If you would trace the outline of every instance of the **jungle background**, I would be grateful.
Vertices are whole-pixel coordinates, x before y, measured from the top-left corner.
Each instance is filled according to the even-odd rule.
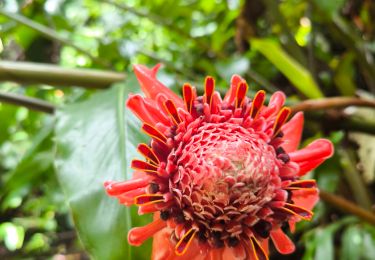
[[[129,161],[134,157],[136,143],[146,138],[138,131],[139,123],[123,106],[128,93],[140,91],[132,72],[132,64],[144,64],[148,66],[163,63],[158,79],[178,92],[184,82],[191,82],[201,91],[205,75],[214,76],[220,89],[224,92],[233,73],[241,74],[250,84],[250,95],[260,89],[265,89],[269,93],[282,89],[288,96],[288,104],[296,111],[305,111],[306,119],[302,146],[312,138],[327,137],[334,143],[336,151],[333,157],[309,175],[317,179],[321,192],[321,199],[315,210],[313,221],[300,223],[292,237],[298,247],[294,255],[286,256],[271,253],[271,259],[375,259],[375,63],[375,3],[370,0],[264,0],[156,1],[136,0],[121,1],[113,0],[0,0],[0,259],[90,259],[149,259],[151,241],[139,248],[130,247],[125,241],[128,228],[147,222],[149,217],[138,217],[135,209],[127,210],[112,199],[106,197],[103,187],[104,180],[119,180],[130,177]]]

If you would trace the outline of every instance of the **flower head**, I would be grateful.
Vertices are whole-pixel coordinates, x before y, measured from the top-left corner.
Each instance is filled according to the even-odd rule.
[[[134,204],[139,207],[139,214],[154,213],[154,221],[143,227],[132,228],[128,235],[129,244],[138,246],[150,237],[154,237],[153,259],[268,259],[268,243],[270,239],[278,251],[283,254],[294,252],[294,244],[281,229],[286,223],[293,232],[295,223],[301,220],[310,220],[314,214],[310,211],[318,200],[318,190],[314,180],[300,180],[300,177],[318,166],[333,153],[333,147],[329,140],[321,139],[317,140],[301,150],[296,150],[300,142],[303,126],[303,113],[297,113],[288,121],[291,110],[283,106],[286,96],[281,92],[275,92],[265,106],[265,92],[261,90],[251,99],[246,96],[248,86],[242,78],[236,75],[232,77],[230,88],[223,100],[215,89],[215,80],[211,77],[207,77],[204,84],[204,96],[198,96],[195,88],[188,84],[183,85],[183,100],[156,79],[156,74],[159,66],[149,69],[141,65],[137,65],[133,67],[146,97],[131,95],[126,104],[143,123],[142,130],[152,138],[150,144],[139,144],[138,151],[146,160],[133,160],[131,166],[135,170],[133,179],[123,182],[106,182],[105,187],[108,195],[117,197],[122,204],[129,206]]]

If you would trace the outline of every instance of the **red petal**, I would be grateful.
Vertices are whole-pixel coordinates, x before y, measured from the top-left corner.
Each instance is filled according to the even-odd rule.
[[[277,114],[283,105],[285,101],[286,97],[284,93],[280,91],[277,91],[271,96],[270,101],[267,108],[263,109],[263,110],[261,113],[261,115],[267,118],[273,116]]]
[[[271,96],[270,101],[268,105],[269,107],[274,106],[280,109],[284,104],[286,97],[284,93],[280,91],[277,91]]]
[[[175,253],[180,256],[184,255],[189,248],[189,247],[195,236],[196,232],[197,231],[192,228],[186,232],[180,239],[176,245],[175,248]]]
[[[163,109],[162,111],[158,106],[157,103],[150,99],[145,98],[139,95],[129,95],[129,97],[126,103],[126,105],[142,122],[150,124],[154,126],[155,125],[160,122],[164,124],[169,126],[170,125],[170,121],[168,119],[167,115],[163,113]]]
[[[261,246],[267,255],[269,255],[269,239],[267,238],[268,239],[263,239],[261,242]]]
[[[293,253],[295,249],[295,245],[294,244],[290,239],[281,229],[276,229],[278,230],[271,231],[271,238],[273,242],[275,247],[279,253],[284,254],[288,254]]]
[[[108,195],[113,196],[119,195],[129,191],[134,190],[138,188],[146,187],[149,183],[151,181],[147,178],[145,177],[143,178],[137,178],[122,182],[115,182],[109,181],[104,183],[105,188]]]
[[[165,200],[162,194],[141,194],[143,195],[136,196],[134,199],[134,204],[136,204],[138,206],[142,206],[151,205],[157,203],[164,202]]]
[[[264,90],[261,90],[257,92],[253,99],[251,104],[250,117],[255,119],[257,115],[263,106],[266,96],[266,94]]]
[[[299,162],[315,160],[320,159],[326,159],[332,156],[333,154],[334,148],[332,144],[329,140],[323,139],[318,139],[313,142],[304,148],[300,150],[290,153],[289,152],[289,156],[292,161]]]
[[[296,224],[295,226],[296,221],[294,220],[289,220],[288,222],[291,234],[292,233],[294,233],[296,228]]]
[[[298,172],[298,176],[302,176],[309,172],[310,171],[316,168],[326,160],[325,158],[320,158],[320,159],[309,161],[305,161],[298,163],[299,167],[300,167]]]
[[[172,91],[161,83],[156,77],[157,72],[161,65],[162,64],[158,64],[151,69],[150,69],[143,65],[134,65],[133,67],[137,78],[141,86],[142,90],[146,96],[154,100],[159,93],[162,93],[168,97],[166,98],[173,100],[177,107],[183,108],[184,106],[183,100],[179,97]]]
[[[223,253],[224,249],[222,248],[214,248],[209,251],[209,255],[204,259],[209,260],[226,260],[223,257]]]
[[[248,90],[248,86],[246,82],[240,82],[237,88],[236,95],[235,103],[235,107],[238,108],[242,107],[243,103],[245,100],[246,95]]]
[[[185,83],[183,87],[183,95],[186,108],[189,113],[191,113],[191,111],[194,99],[196,98],[196,92],[195,88],[194,88],[189,84]]]
[[[139,246],[147,239],[151,237],[157,232],[162,229],[166,227],[166,222],[160,219],[157,219],[152,222],[146,225],[147,226],[133,228],[129,231],[128,236],[128,240],[129,244],[135,246]]]
[[[205,245],[198,243],[197,239],[194,239],[191,243],[186,253],[182,256],[177,256],[174,251],[175,251],[175,243],[171,242],[171,235],[174,229],[169,228],[165,228],[155,234],[153,238],[153,247],[151,260],[205,260],[209,249]],[[156,213],[154,218],[158,218]]]
[[[283,148],[287,153],[295,151],[298,147],[302,136],[304,121],[304,116],[302,112],[298,112],[293,116],[291,120],[289,120],[286,124],[282,126],[281,130],[284,134],[283,139],[284,142],[282,146]]]
[[[283,107],[279,112],[275,121],[273,129],[273,135],[276,136],[279,132],[281,128],[287,120],[291,112],[291,109],[287,107]]]
[[[178,125],[181,121],[181,120],[177,111],[177,109],[173,101],[169,99],[164,102],[164,105],[170,116],[175,124],[176,125]]]
[[[319,192],[316,188],[315,190],[298,190],[292,191],[292,197],[294,204],[295,204],[308,210],[312,210],[316,204],[319,200]]]
[[[214,92],[215,88],[215,81],[213,77],[207,76],[205,80],[205,85],[204,89],[205,93],[205,102],[211,107],[212,96]]]
[[[244,249],[242,244],[241,243],[235,247],[227,247],[227,245],[224,249],[223,255],[223,259],[228,260],[245,260],[246,258],[246,250]]]
[[[226,94],[223,100],[225,103],[232,104],[234,101],[236,96],[237,88],[238,84],[243,81],[245,81],[238,75],[233,75],[231,79],[231,85],[229,90]]]
[[[267,254],[264,249],[263,249],[258,241],[255,237],[251,237],[250,240],[250,249],[251,256],[250,254],[250,259],[259,260],[267,260],[269,259]]]
[[[313,212],[297,205],[288,203],[285,203],[283,207],[279,208],[282,210],[299,218],[306,220],[311,220],[313,216]]]

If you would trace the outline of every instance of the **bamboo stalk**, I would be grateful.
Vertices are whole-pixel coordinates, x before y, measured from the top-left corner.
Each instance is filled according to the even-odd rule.
[[[21,83],[34,83],[45,84],[55,86],[80,86],[86,88],[107,88],[113,83],[122,81],[125,79],[125,75],[121,73],[89,69],[78,69],[62,68],[58,66],[50,64],[42,64],[23,62],[0,61],[0,81],[11,81]]]
[[[357,204],[363,208],[368,210],[371,209],[372,204],[370,196],[367,191],[367,189],[362,177],[358,171],[355,166],[356,162],[355,162],[353,157],[355,156],[354,151],[339,147],[336,151],[340,158],[340,162],[344,177],[345,177],[350,188],[352,192],[354,198]]]
[[[55,111],[55,106],[52,104],[48,102],[38,99],[24,96],[18,95],[12,93],[8,93],[0,92],[0,102],[3,102],[25,107],[32,110],[47,113],[52,115]]]

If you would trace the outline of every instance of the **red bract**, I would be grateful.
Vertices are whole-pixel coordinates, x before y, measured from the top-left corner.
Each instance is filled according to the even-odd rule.
[[[154,213],[154,221],[146,226],[133,228],[128,235],[129,244],[139,246],[147,239],[154,236],[152,259],[258,259],[268,259],[268,243],[270,239],[277,250],[284,255],[294,251],[294,244],[280,228],[287,223],[293,232],[295,223],[301,220],[310,220],[314,214],[310,211],[318,200],[318,190],[314,180],[300,180],[299,178],[318,166],[333,153],[333,147],[330,141],[323,139],[317,140],[301,150],[296,150],[300,142],[303,126],[303,113],[296,113],[289,122],[290,109],[283,106],[286,96],[281,92],[273,93],[268,105],[264,104],[266,96],[264,91],[258,91],[252,100],[246,96],[248,86],[242,78],[236,75],[232,77],[230,88],[223,100],[215,89],[214,78],[207,77],[204,86],[204,96],[198,96],[195,88],[188,84],[183,85],[183,100],[156,79],[157,66],[151,70],[141,65],[137,65],[133,67],[146,97],[130,95],[127,105],[143,123],[142,131],[151,137],[150,145],[140,144],[137,149],[146,160],[133,160],[131,166],[135,171],[133,179],[123,182],[106,182],[105,187],[109,195],[117,197],[122,204],[129,206],[134,204],[139,207],[139,214]]]

